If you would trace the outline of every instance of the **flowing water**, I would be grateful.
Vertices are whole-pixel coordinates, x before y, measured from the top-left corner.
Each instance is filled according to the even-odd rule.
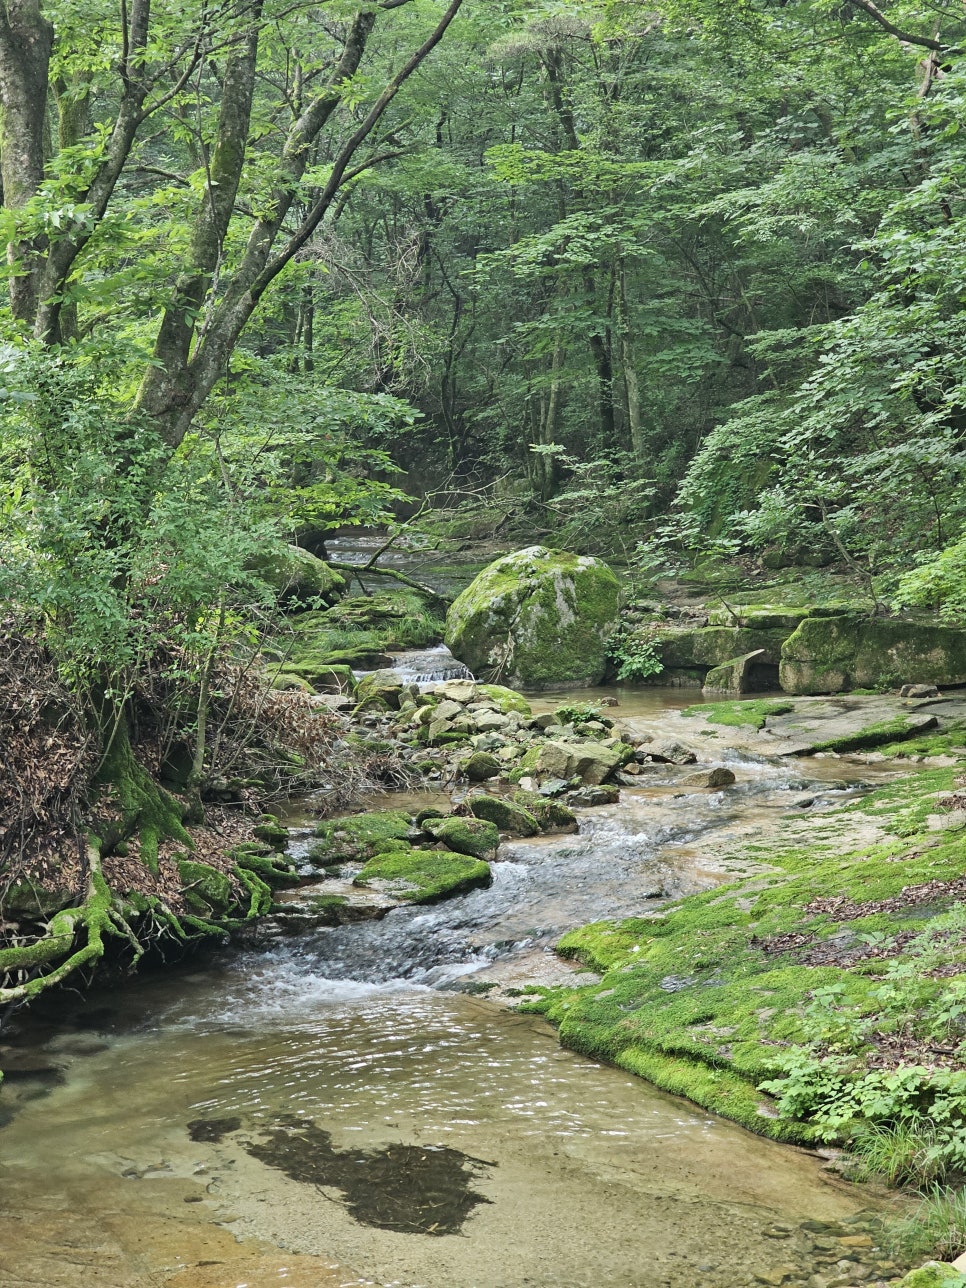
[[[233,949],[204,969],[136,980],[127,989],[59,1002],[56,1021],[36,1011],[0,1057],[11,1075],[0,1093],[0,1288],[148,1288],[247,1288],[374,1284],[413,1288],[516,1288],[525,1285],[601,1288],[731,1288],[790,1260],[809,1274],[807,1223],[849,1221],[871,1199],[822,1171],[813,1156],[759,1139],[637,1080],[560,1049],[548,1025],[460,991],[468,979],[499,980],[515,969],[539,979],[541,962],[562,971],[549,949],[563,929],[604,916],[636,914],[749,867],[728,859],[729,840],[752,825],[770,826],[790,809],[821,809],[872,771],[841,761],[789,765],[721,750],[738,779],[726,792],[683,792],[678,783],[694,767],[656,766],[615,805],[583,812],[579,834],[504,845],[490,886],[429,908],[398,908],[381,919]],[[660,711],[686,702],[680,691],[649,691],[620,711],[660,726]],[[306,846],[305,833],[294,829],[293,850]]]

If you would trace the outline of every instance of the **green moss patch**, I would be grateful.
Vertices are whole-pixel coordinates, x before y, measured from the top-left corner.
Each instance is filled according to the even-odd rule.
[[[681,714],[687,718],[703,714],[708,723],[737,727],[748,726],[758,730],[763,728],[769,716],[776,716],[791,713],[795,708],[791,702],[750,699],[746,701],[726,701],[714,703],[693,705],[684,709]]]
[[[966,913],[961,912],[966,868],[966,837],[928,830],[924,823],[952,782],[952,770],[935,770],[889,784],[845,810],[862,810],[890,826],[891,835],[878,844],[844,854],[834,839],[834,815],[820,820],[824,831],[803,848],[747,849],[771,869],[745,880],[683,899],[655,916],[582,926],[561,938],[556,951],[600,974],[599,982],[550,990],[524,1005],[555,1022],[564,1045],[634,1072],[766,1136],[799,1141],[847,1137],[870,1112],[871,1094],[836,1122],[822,1105],[799,1090],[787,1061],[799,1058],[820,1068],[830,1050],[846,1062],[834,1075],[842,1087],[865,1075],[870,1050],[891,1061],[900,1048],[925,1058],[945,1026],[966,1023]],[[958,995],[949,980],[963,971],[963,1003],[952,1003]],[[777,1100],[762,1092],[765,1081]],[[899,1048],[889,1034],[902,1035]]]
[[[396,897],[405,901],[419,904],[432,902],[490,882],[491,872],[488,863],[459,854],[399,847],[369,860],[354,880],[354,885],[365,886],[378,882]]]
[[[325,864],[366,860],[382,850],[392,848],[394,843],[407,841],[412,826],[410,816],[402,810],[375,811],[323,821],[316,826],[315,835],[321,839],[311,848],[309,856],[315,861]]]

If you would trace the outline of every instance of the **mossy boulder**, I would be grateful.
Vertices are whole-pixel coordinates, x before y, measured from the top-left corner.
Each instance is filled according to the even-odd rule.
[[[352,882],[359,887],[376,883],[395,897],[411,903],[429,903],[491,882],[491,873],[488,863],[464,854],[421,849],[405,846],[390,850],[370,860]]]
[[[439,820],[426,820],[423,825],[425,831],[450,850],[482,860],[489,860],[496,857],[499,844],[499,831],[492,822],[479,819],[449,816]]]
[[[917,1269],[910,1271],[901,1281],[900,1288],[966,1288],[966,1276],[949,1263],[932,1261]]]
[[[505,678],[514,686],[536,689],[565,685],[597,684],[605,675],[607,640],[617,621],[619,593],[618,579],[603,561],[535,545],[506,556],[489,565],[454,602],[447,615],[445,640],[450,651],[483,679]]]
[[[784,691],[794,694],[816,694],[900,686],[907,683],[932,683],[940,686],[966,684],[966,629],[893,620],[837,616],[825,618],[807,618],[785,642],[781,650],[780,683]]]
[[[514,690],[500,685],[492,684],[478,684],[477,689],[478,695],[494,702],[502,713],[508,715],[512,712],[528,717],[532,714],[531,706],[522,695]]]
[[[411,830],[410,816],[403,811],[385,810],[327,820],[318,824],[314,834],[321,839],[310,849],[309,858],[323,865],[366,860],[398,843],[407,841]]]
[[[383,669],[372,672],[361,679],[356,688],[355,695],[359,707],[364,708],[381,702],[391,709],[399,709],[403,686],[403,681],[397,672],[387,669]]]
[[[534,836],[541,830],[538,819],[527,809],[519,804],[501,797],[482,794],[469,797],[466,803],[475,818],[490,821],[502,832],[517,836]]]
[[[294,607],[315,603],[334,604],[346,590],[346,580],[322,560],[301,547],[289,546],[260,557],[254,562],[253,571],[276,592],[281,603]]]
[[[464,772],[471,782],[482,782],[500,774],[503,764],[494,756],[486,752],[475,752],[465,763]]]
[[[708,669],[720,667],[740,656],[762,650],[759,660],[762,664],[778,665],[783,644],[793,628],[785,627],[754,629],[739,627],[714,626],[694,628],[666,626],[649,636],[665,669]]]
[[[578,828],[577,817],[572,809],[558,801],[543,797],[534,792],[528,792],[521,789],[513,793],[512,801],[522,807],[535,817],[542,831],[559,831],[576,832]]]

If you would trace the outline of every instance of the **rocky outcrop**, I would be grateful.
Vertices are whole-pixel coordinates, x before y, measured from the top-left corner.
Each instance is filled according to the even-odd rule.
[[[837,616],[805,619],[785,642],[781,650],[780,687],[792,694],[827,694],[862,688],[898,687],[909,683],[943,685],[966,684],[966,629],[877,618]]]
[[[450,651],[476,675],[529,689],[597,684],[605,675],[607,639],[617,622],[619,585],[614,574],[601,560],[536,546],[507,555],[487,567],[455,601],[447,614],[445,639]]]

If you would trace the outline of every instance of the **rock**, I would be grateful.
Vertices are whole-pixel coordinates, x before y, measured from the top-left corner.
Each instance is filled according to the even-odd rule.
[[[253,834],[256,838],[265,842],[274,850],[282,851],[287,847],[289,840],[289,830],[281,824],[277,816],[272,814],[263,814],[252,830]]]
[[[735,775],[730,769],[719,767],[708,771],[690,775],[683,780],[681,785],[717,789],[729,786],[736,781]]]
[[[936,685],[918,684],[907,684],[902,686],[900,693],[900,698],[928,698],[940,696],[939,690]]]
[[[509,717],[499,712],[486,711],[473,716],[473,723],[476,729],[481,732],[490,732],[507,727],[509,723]]]
[[[901,1288],[966,1288],[966,1276],[949,1263],[930,1261],[920,1268],[910,1271],[901,1281]]]
[[[475,818],[486,820],[493,823],[501,832],[523,837],[536,835],[541,829],[537,818],[526,808],[519,804],[500,797],[485,795],[475,795],[468,798],[466,803]]]
[[[491,882],[489,864],[472,857],[465,857],[463,853],[442,853],[438,851],[400,847],[380,854],[368,861],[352,882],[357,886],[374,885],[401,900],[418,904],[428,903]]]
[[[322,560],[301,547],[289,546],[257,558],[253,563],[252,570],[275,591],[281,603],[296,607],[320,601],[328,606],[339,600],[347,588],[346,580]]]
[[[578,776],[585,784],[596,785],[601,783],[623,764],[626,755],[620,748],[591,742],[571,743],[560,741],[548,741],[535,751],[528,752],[523,764],[541,776],[569,779]]]
[[[951,1263],[952,1267],[961,1273],[966,1274],[966,1252],[964,1252]]]
[[[919,683],[938,685],[966,684],[966,630],[895,620],[860,617],[807,618],[783,644],[779,680],[784,691],[795,694],[835,693],[855,688],[895,687],[906,683],[910,674],[919,676]]]
[[[761,663],[764,656],[764,650],[758,649],[730,660],[709,671],[705,678],[702,692],[707,694],[718,693],[727,693],[740,694],[755,691],[761,688],[756,673],[756,663]]]
[[[784,627],[775,629],[757,630],[735,627],[715,626],[694,628],[663,625],[657,630],[649,629],[649,636],[666,669],[705,670],[722,666],[732,660],[752,652],[760,653],[759,662],[777,667],[780,660],[782,646],[794,628]]]
[[[513,798],[514,802],[521,806],[535,817],[542,831],[555,831],[575,832],[579,830],[576,816],[569,807],[556,800],[550,800],[532,791],[521,790],[514,793]]]
[[[640,762],[652,761],[660,763],[668,763],[680,765],[695,763],[697,759],[696,754],[689,748],[678,742],[670,741],[661,741],[648,744],[645,749],[635,753],[635,758]]]
[[[450,816],[437,821],[428,819],[424,825],[426,831],[450,850],[482,860],[489,860],[496,857],[499,844],[499,831],[493,823],[481,819]]]
[[[436,719],[449,721],[454,720],[458,717],[465,714],[464,707],[459,703],[450,699],[446,699],[437,706],[435,712]]]
[[[404,811],[384,810],[327,820],[318,824],[315,829],[315,835],[319,839],[309,852],[309,859],[326,866],[343,862],[365,860],[379,852],[407,839],[411,825],[410,816]]]
[[[513,712],[525,717],[531,717],[531,707],[523,696],[514,690],[500,685],[490,684],[481,684],[477,686],[478,693],[497,706],[502,713],[508,715]]]
[[[436,685],[433,690],[434,695],[447,701],[464,705],[474,700],[478,692],[478,687],[473,680],[451,680]]]
[[[477,751],[469,758],[464,767],[464,772],[471,782],[482,782],[499,774],[502,767],[501,762],[488,752]]]
[[[386,669],[372,672],[364,676],[358,683],[355,696],[359,707],[365,707],[380,701],[385,703],[390,709],[399,709],[403,683],[397,672]]]
[[[599,683],[607,668],[606,639],[618,620],[619,583],[611,570],[600,560],[534,545],[497,560],[482,572],[453,603],[447,615],[445,640],[452,653],[477,674],[492,677],[505,675],[512,684],[533,688]]]
[[[311,694],[315,692],[314,685],[300,675],[289,672],[277,672],[271,682],[271,688],[280,691],[286,691],[299,690]]]
[[[557,723],[555,714],[549,713],[541,713],[534,717],[532,723],[535,729],[545,730],[553,726]]]
[[[568,804],[575,807],[591,807],[615,803],[619,800],[619,792],[618,788],[597,786],[579,789],[568,794],[567,799]]]

